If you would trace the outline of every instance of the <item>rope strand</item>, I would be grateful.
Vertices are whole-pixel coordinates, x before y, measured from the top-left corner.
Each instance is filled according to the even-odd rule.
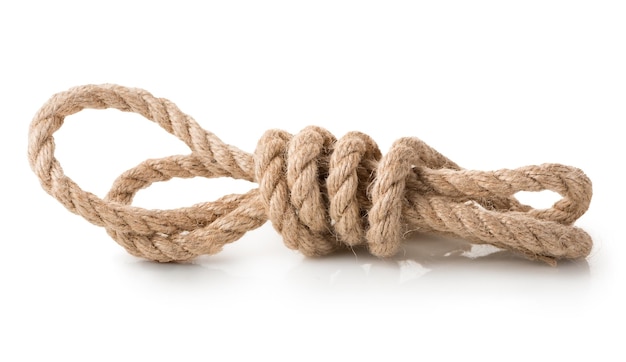
[[[202,254],[216,254],[226,244],[234,241],[270,220],[288,247],[310,256],[326,255],[338,249],[362,245],[379,258],[392,256],[399,250],[403,237],[409,230],[464,238],[474,243],[487,243],[553,264],[559,259],[583,258],[591,252],[592,240],[588,234],[571,224],[587,211],[592,195],[591,182],[580,169],[557,164],[522,167],[514,170],[480,171],[465,170],[417,138],[399,138],[384,157],[370,136],[353,131],[338,140],[325,129],[309,126],[296,135],[272,129],[261,136],[253,156],[223,142],[215,135],[203,129],[191,118],[166,99],[156,98],[144,90],[113,85],[85,85],[56,94],[39,111],[30,125],[28,154],[30,165],[45,190],[70,210],[96,225],[105,227],[109,235],[131,254],[160,262],[185,261]],[[55,147],[53,135],[63,124],[64,118],[87,108],[101,109],[110,108],[141,114],[185,142],[191,150],[191,154],[147,160],[120,175],[104,199],[83,190],[65,174],[54,155]],[[148,210],[130,205],[136,192],[156,182],[201,176],[206,178],[229,177],[257,182],[259,187],[246,193],[225,196],[216,201],[172,210]],[[514,197],[515,192],[551,190],[563,197],[550,208],[539,210],[520,203]]]

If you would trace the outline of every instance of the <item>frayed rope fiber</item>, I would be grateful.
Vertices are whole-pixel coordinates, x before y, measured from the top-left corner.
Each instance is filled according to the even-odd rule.
[[[478,244],[489,244],[553,264],[559,259],[584,258],[591,252],[592,240],[586,232],[572,225],[588,208],[592,194],[591,182],[580,169],[558,164],[546,164],[493,171],[466,171],[417,138],[400,138],[383,157],[374,141],[363,133],[351,132],[338,140],[326,130],[318,127],[308,127],[295,135],[279,130],[268,130],[260,139],[253,155],[226,144],[215,135],[201,128],[191,117],[180,111],[174,103],[139,89],[107,84],[79,86],[53,96],[37,113],[30,127],[28,153],[30,165],[46,191],[70,210],[96,225],[105,227],[111,237],[133,255],[161,262],[184,261],[202,254],[216,254],[226,244],[234,241],[270,220],[289,248],[298,250],[308,256],[321,256],[342,248],[365,246],[374,255],[387,258],[398,252],[403,236],[413,231],[459,237]],[[53,135],[62,125],[65,117],[86,108],[101,109],[110,108],[137,113],[154,122],[186,143],[191,150],[190,154],[147,160],[120,175],[104,199],[83,190],[64,173],[60,164],[54,156],[55,146]],[[215,201],[173,210],[148,210],[130,205],[136,192],[155,183],[176,177],[189,178],[198,176],[210,178],[226,176],[258,183],[259,187],[246,193],[225,196]],[[517,191],[553,190],[563,197],[549,209],[534,209],[521,203],[513,196]]]

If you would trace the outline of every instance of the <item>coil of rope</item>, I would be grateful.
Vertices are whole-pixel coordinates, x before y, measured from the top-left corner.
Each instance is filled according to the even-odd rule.
[[[417,138],[400,138],[383,157],[374,141],[363,133],[351,132],[338,140],[326,130],[318,127],[308,127],[294,135],[278,130],[267,131],[260,139],[253,155],[226,144],[215,135],[205,130],[169,100],[155,97],[141,89],[106,84],[81,86],[56,94],[39,111],[30,125],[28,157],[31,167],[45,190],[72,212],[99,226],[105,227],[111,237],[133,255],[161,262],[184,261],[202,254],[216,254],[226,244],[234,241],[270,220],[289,248],[298,250],[308,256],[322,256],[341,248],[364,246],[375,256],[390,257],[399,250],[404,234],[413,231],[459,237],[478,244],[489,244],[553,264],[559,259],[584,258],[591,252],[592,240],[586,232],[572,225],[588,208],[592,194],[591,182],[580,169],[558,164],[548,164],[493,171],[477,171],[465,170]],[[87,108],[98,109],[112,108],[137,113],[154,122],[183,141],[191,150],[190,154],[147,160],[119,176],[104,199],[83,190],[65,174],[54,155],[55,145],[53,135],[63,124],[64,118]],[[199,177],[230,177],[258,183],[258,187],[246,193],[225,196],[215,201],[173,210],[149,210],[130,205],[135,194],[155,182],[167,181],[175,177]],[[535,209],[520,203],[514,196],[515,192],[550,190],[563,196],[549,209]]]

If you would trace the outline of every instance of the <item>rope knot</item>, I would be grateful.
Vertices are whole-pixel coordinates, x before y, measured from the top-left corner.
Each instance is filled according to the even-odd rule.
[[[372,254],[382,257],[391,256],[397,252],[406,233],[414,231],[460,237],[475,243],[487,243],[552,263],[557,259],[586,257],[591,250],[592,240],[582,229],[571,226],[588,208],[592,193],[590,180],[577,168],[555,164],[522,167],[514,170],[480,171],[465,170],[417,138],[400,138],[383,157],[374,140],[362,133],[350,132],[338,140],[325,129],[310,126],[295,135],[279,130],[270,130],[260,139],[253,156],[223,142],[216,136],[205,130],[168,100],[154,97],[146,91],[113,85],[89,85],[74,88],[55,95],[41,108],[31,124],[29,136],[29,162],[44,189],[70,210],[94,224],[105,227],[109,235],[132,254],[163,262],[187,260],[201,254],[215,254],[226,244],[270,220],[288,247],[311,256],[325,255],[339,248],[366,245]],[[139,113],[178,137],[190,147],[191,154],[147,160],[120,175],[104,199],[83,190],[66,175],[55,157],[53,133],[61,127],[65,117],[86,108],[111,108]],[[166,181],[174,177],[193,177],[197,176],[212,178],[225,176],[259,182],[259,187],[241,195],[227,195],[215,201],[173,210],[147,210],[129,205],[137,191],[159,181]],[[562,198],[549,209],[538,210],[520,203],[513,195],[519,191],[539,191],[548,189],[561,194]]]
[[[282,234],[285,244],[290,248],[299,250],[306,255],[325,255],[335,250],[342,241],[351,246],[360,245],[364,240],[364,217],[367,213],[368,201],[366,195],[366,184],[376,162],[380,157],[380,153],[371,139],[364,134],[352,133],[342,138],[339,142],[327,131],[318,127],[308,127],[294,136],[284,131],[276,130],[269,131],[260,139],[255,155],[255,170],[260,192],[269,217],[276,229]]]
[[[368,136],[359,132],[351,132],[338,140],[324,128],[310,126],[294,136],[284,131],[270,130],[260,139],[255,155],[256,177],[268,215],[274,226],[282,235],[286,245],[310,256],[324,255],[332,252],[344,244],[351,247],[366,244],[373,254],[382,257],[391,256],[397,252],[403,230],[402,220],[402,207],[407,202],[405,191],[408,176],[412,174],[416,167],[449,168],[459,169],[455,164],[416,138],[404,138],[394,143],[389,153],[383,158],[377,144]]]

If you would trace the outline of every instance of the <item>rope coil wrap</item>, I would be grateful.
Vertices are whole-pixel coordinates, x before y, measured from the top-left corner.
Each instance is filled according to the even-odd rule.
[[[441,234],[464,238],[474,243],[487,243],[551,263],[558,259],[584,258],[591,251],[592,241],[587,233],[571,224],[587,211],[592,195],[591,182],[581,170],[556,163],[486,172],[465,170],[417,138],[400,138],[384,157],[371,137],[358,132],[350,132],[338,140],[325,129],[309,126],[295,136],[280,130],[268,130],[259,141],[254,156],[222,142],[218,137],[202,128],[167,99],[156,98],[144,90],[113,85],[85,85],[54,95],[38,112],[31,124],[29,135],[29,162],[44,189],[72,212],[80,215],[93,224],[105,227],[109,235],[131,254],[160,262],[183,261],[202,254],[216,254],[226,244],[234,241],[270,220],[288,247],[310,256],[326,255],[340,248],[365,245],[373,255],[384,257],[393,256],[399,249],[404,235],[411,231]],[[120,175],[104,199],[83,190],[65,174],[54,154],[55,147],[53,133],[61,127],[65,117],[86,108],[101,109],[110,108],[137,113],[155,122],[187,144],[192,154],[147,160]],[[176,177],[187,178],[199,176],[210,178],[225,176],[259,183],[259,187],[246,193],[225,196],[215,201],[173,210],[148,210],[130,205],[136,192],[155,183]],[[550,208],[539,210],[520,203],[513,196],[517,191],[552,190],[563,197]]]

